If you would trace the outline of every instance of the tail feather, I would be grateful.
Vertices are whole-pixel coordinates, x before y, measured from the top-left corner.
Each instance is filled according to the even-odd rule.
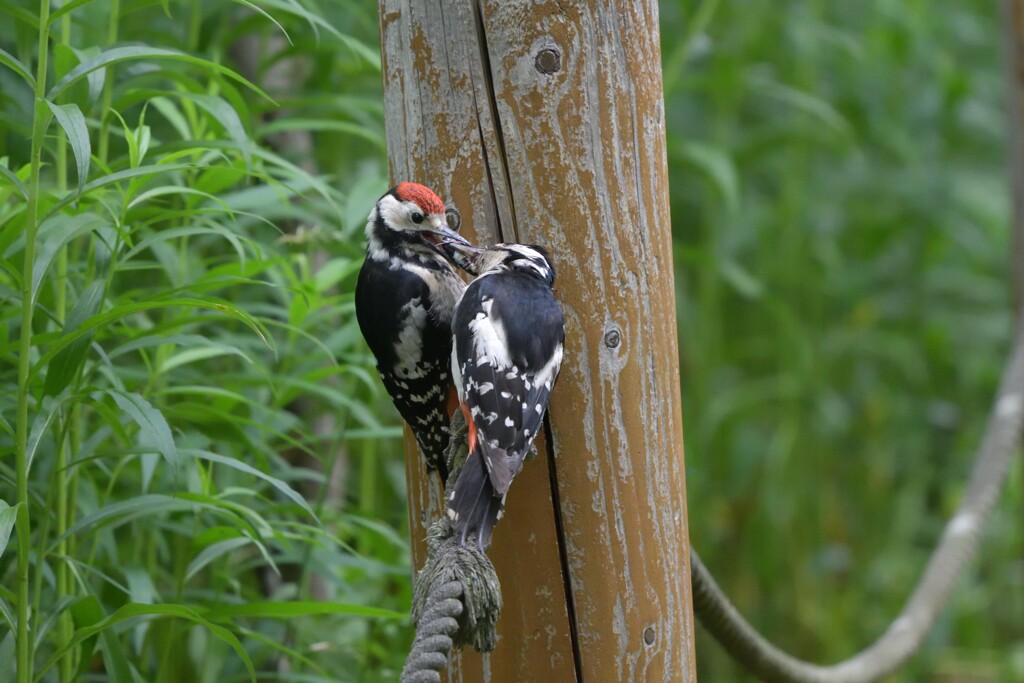
[[[504,502],[504,496],[496,496],[487,471],[478,451],[470,454],[460,472],[448,502],[448,515],[452,519],[458,541],[463,545],[471,534],[475,534],[477,546],[482,552],[490,543],[492,531],[502,513]]]

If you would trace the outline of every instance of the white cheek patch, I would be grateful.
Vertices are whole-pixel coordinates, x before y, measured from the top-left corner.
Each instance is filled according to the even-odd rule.
[[[402,230],[411,230],[420,228],[410,221],[410,215],[415,211],[421,211],[413,202],[401,202],[393,196],[387,195],[379,201],[379,212],[380,216],[391,229]]]

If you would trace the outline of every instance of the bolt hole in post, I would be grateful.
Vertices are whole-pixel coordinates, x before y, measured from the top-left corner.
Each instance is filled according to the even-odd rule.
[[[446,206],[446,218],[449,228],[456,232],[459,232],[461,225],[461,215],[457,208],[453,206]]]
[[[648,626],[644,631],[643,636],[644,642],[646,646],[650,647],[654,645],[656,638],[656,632],[654,626]]]
[[[607,348],[611,349],[615,349],[620,346],[622,338],[621,330],[614,328],[607,331],[604,337],[604,342]]]
[[[548,47],[540,50],[536,55],[535,60],[535,67],[538,72],[547,75],[553,74],[561,70],[561,56],[560,51],[556,48]]]

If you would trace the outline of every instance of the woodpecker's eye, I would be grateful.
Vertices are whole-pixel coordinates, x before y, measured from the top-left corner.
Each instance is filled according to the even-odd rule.
[[[424,220],[424,214],[417,212],[413,212],[410,217],[413,223],[417,224],[421,224]]]

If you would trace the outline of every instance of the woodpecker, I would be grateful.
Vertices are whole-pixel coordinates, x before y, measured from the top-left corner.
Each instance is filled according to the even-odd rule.
[[[463,546],[472,533],[481,552],[489,545],[492,529],[502,514],[505,498],[541,426],[548,401],[559,371],[564,347],[564,316],[552,290],[556,272],[545,249],[536,245],[498,244],[479,251],[451,245],[460,256],[455,261],[478,277],[470,283],[455,309],[452,325],[454,342],[451,365],[461,409],[469,427],[469,455],[447,500],[448,515]]]
[[[429,470],[437,470],[443,483],[448,479],[445,452],[448,442],[449,400],[454,401],[449,365],[452,342],[451,323],[454,307],[467,285],[450,264],[445,250],[455,243],[471,249],[468,242],[447,226],[444,203],[431,189],[417,183],[403,182],[392,188],[380,198],[369,215],[366,227],[367,245],[366,259],[360,271],[355,293],[356,316],[362,333],[377,362],[378,373],[397,410],[412,430]]]

